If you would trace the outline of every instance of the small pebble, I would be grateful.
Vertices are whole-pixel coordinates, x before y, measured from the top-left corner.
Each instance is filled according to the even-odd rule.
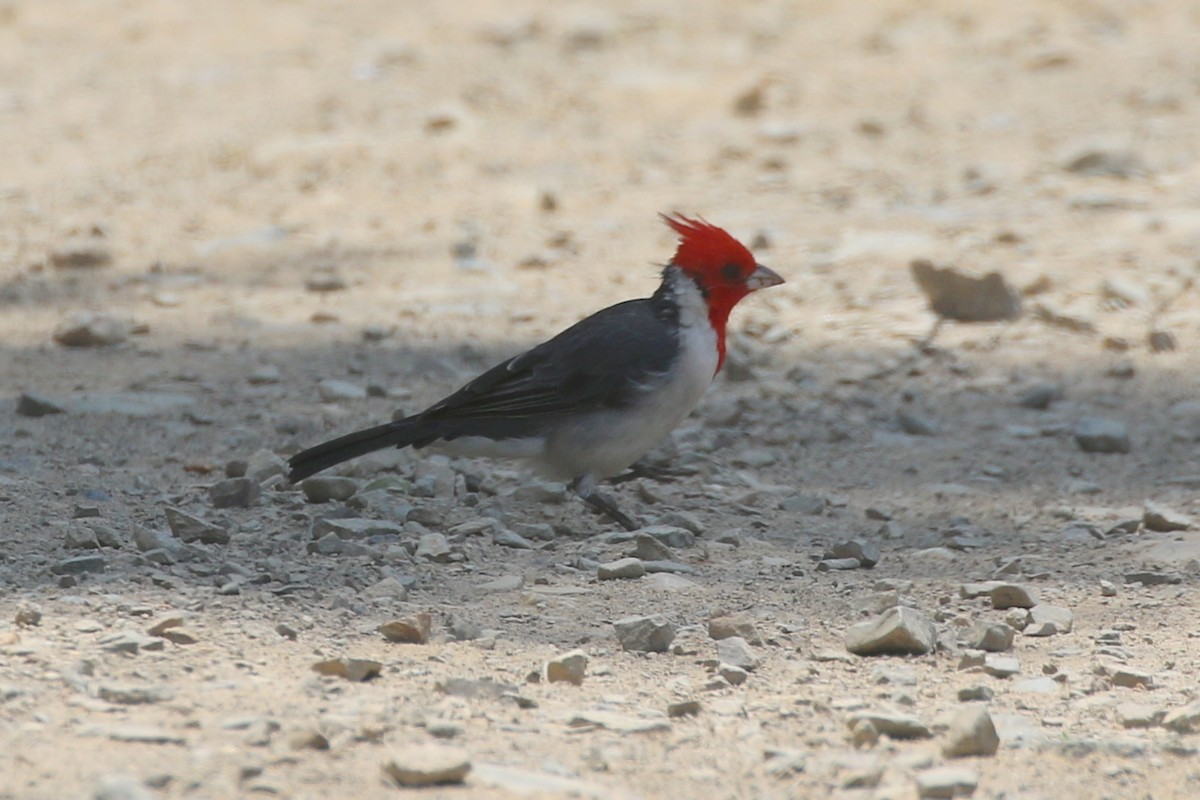
[[[323,503],[333,501],[346,501],[355,495],[358,490],[357,482],[350,478],[334,476],[317,476],[307,478],[300,482],[300,487],[307,501],[311,503]]]
[[[745,639],[738,636],[734,636],[718,640],[717,653],[720,663],[740,668],[752,672],[759,664],[759,659]]]
[[[991,588],[990,594],[993,608],[1000,610],[1015,608],[1029,609],[1038,604],[1038,595],[1034,589],[1020,584],[1004,583]]]
[[[956,713],[946,734],[942,747],[943,754],[948,757],[981,756],[990,756],[996,753],[1000,741],[990,714],[985,708],[974,706],[963,708]]]
[[[641,558],[623,558],[618,560],[602,564],[597,569],[597,576],[598,580],[633,579],[642,577],[647,573]]]
[[[431,615],[426,612],[419,612],[410,616],[389,621],[382,624],[377,629],[389,642],[423,644],[428,642],[431,633],[432,623]]]
[[[1073,431],[1074,440],[1082,451],[1096,453],[1128,453],[1131,449],[1131,443],[1125,424],[1118,421],[1102,418],[1082,418],[1076,424]]]
[[[919,773],[916,778],[918,797],[922,799],[939,800],[946,798],[968,797],[974,793],[979,781],[978,773],[970,768],[948,766],[929,769]]]
[[[586,674],[588,658],[584,650],[576,649],[560,655],[546,662],[543,672],[548,683],[567,682],[577,686],[582,685]]]
[[[417,787],[463,783],[471,768],[471,761],[465,750],[435,744],[424,744],[397,748],[394,753],[383,765],[384,774],[400,787]]]
[[[251,506],[259,499],[261,492],[259,484],[248,478],[242,477],[223,480],[209,487],[208,492],[210,502],[214,508],[245,508]]]
[[[624,650],[639,652],[666,652],[675,638],[675,629],[665,616],[654,615],[652,616],[635,616],[624,618],[613,623],[617,638]]]
[[[937,643],[937,631],[932,621],[922,613],[910,608],[898,606],[873,619],[856,624],[847,630],[844,637],[846,648],[857,655],[922,654],[932,651]]]

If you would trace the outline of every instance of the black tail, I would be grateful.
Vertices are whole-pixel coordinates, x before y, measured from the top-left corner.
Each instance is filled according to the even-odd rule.
[[[408,418],[351,433],[300,452],[289,459],[289,481],[295,483],[330,467],[362,455],[392,446],[403,447],[416,443],[427,443],[431,438],[422,424],[412,418]]]

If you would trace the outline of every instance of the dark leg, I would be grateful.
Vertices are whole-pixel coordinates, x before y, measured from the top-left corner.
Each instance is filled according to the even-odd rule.
[[[595,487],[595,479],[589,475],[585,475],[572,480],[569,487],[578,494],[582,500],[599,513],[615,521],[628,531],[637,530],[640,526],[618,509],[614,500],[609,496],[597,491]]]

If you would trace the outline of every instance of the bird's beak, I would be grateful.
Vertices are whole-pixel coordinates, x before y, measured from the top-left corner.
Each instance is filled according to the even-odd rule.
[[[758,263],[754,272],[746,279],[745,284],[750,291],[753,291],[778,285],[784,283],[784,279],[772,270]]]

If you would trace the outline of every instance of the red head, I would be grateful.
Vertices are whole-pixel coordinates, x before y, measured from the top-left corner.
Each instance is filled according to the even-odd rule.
[[[719,355],[718,370],[725,356],[725,328],[732,308],[743,298],[753,291],[782,283],[783,279],[772,271],[758,264],[749,250],[724,230],[701,219],[691,219],[678,214],[660,216],[680,237],[680,242],[671,263],[693,279],[705,296],[709,311],[709,320],[717,334]]]

